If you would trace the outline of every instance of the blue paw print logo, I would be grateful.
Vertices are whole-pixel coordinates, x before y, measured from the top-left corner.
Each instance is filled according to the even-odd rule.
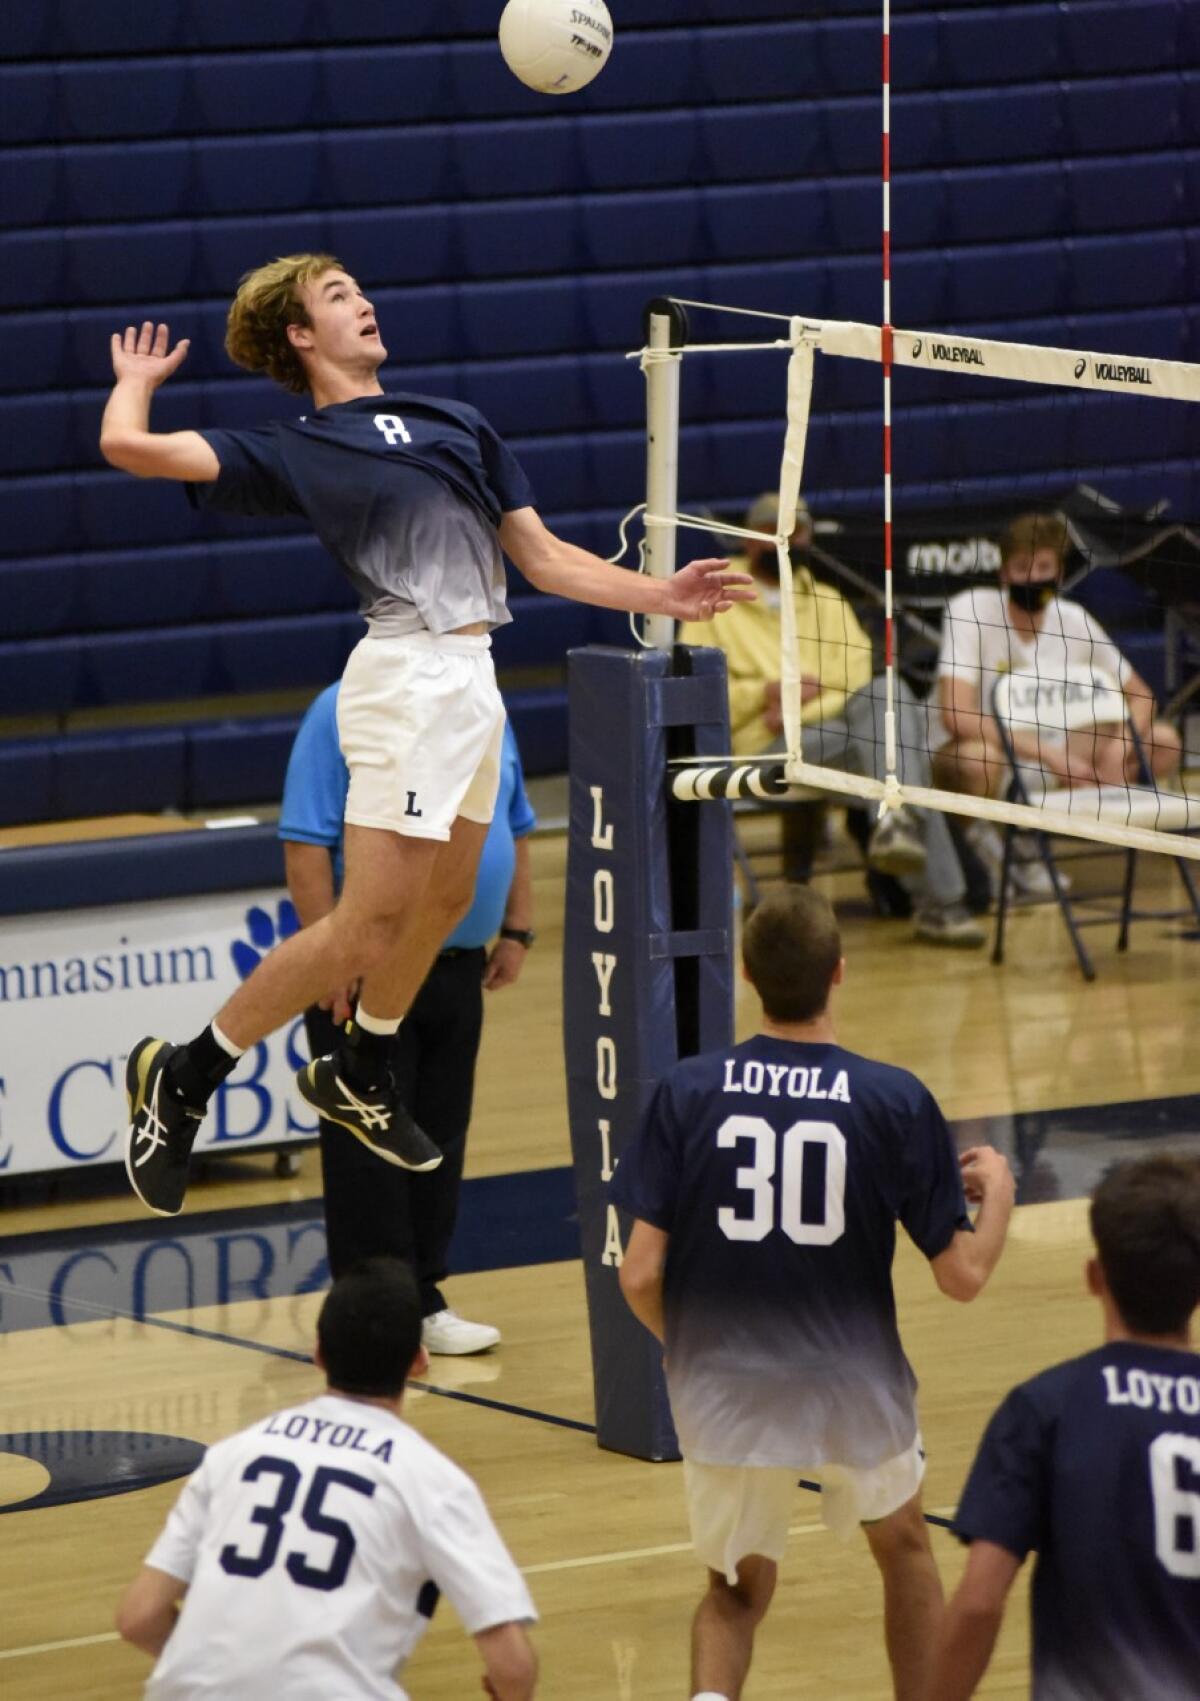
[[[231,946],[231,955],[240,979],[245,980],[258,967],[264,956],[280,942],[299,931],[300,924],[293,902],[285,898],[277,904],[274,918],[267,910],[254,905],[246,911],[245,924],[248,939],[236,939]]]

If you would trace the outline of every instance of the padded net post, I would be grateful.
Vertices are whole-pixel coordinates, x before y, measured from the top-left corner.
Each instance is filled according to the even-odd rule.
[[[658,298],[650,303],[646,315],[647,348],[642,362],[647,394],[647,453],[644,570],[653,577],[668,578],[676,569],[676,529],[673,517],[678,505],[678,456],[681,361],[680,348],[686,336],[686,316],[678,305]],[[650,647],[669,652],[674,642],[674,623],[669,616],[647,616],[644,625],[644,640]]]

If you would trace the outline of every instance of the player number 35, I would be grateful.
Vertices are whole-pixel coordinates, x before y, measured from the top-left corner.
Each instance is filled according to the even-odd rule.
[[[718,1208],[718,1226],[730,1240],[761,1241],[777,1225],[795,1245],[828,1246],[839,1239],[845,1231],[844,1195],[845,1191],[846,1139],[832,1122],[800,1120],[779,1134],[764,1118],[748,1115],[731,1115],[721,1124],[716,1138],[720,1147],[736,1147],[749,1142],[751,1162],[737,1168],[735,1179],[740,1198],[736,1204]]]

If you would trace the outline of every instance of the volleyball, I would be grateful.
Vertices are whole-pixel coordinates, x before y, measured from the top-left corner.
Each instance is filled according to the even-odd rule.
[[[613,41],[612,20],[603,0],[507,0],[499,22],[499,46],[507,66],[520,81],[537,92],[557,95],[575,92],[591,82],[608,61]]]

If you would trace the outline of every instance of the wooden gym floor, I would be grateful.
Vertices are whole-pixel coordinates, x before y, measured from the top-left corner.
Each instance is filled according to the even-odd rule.
[[[108,1441],[161,1435],[203,1444],[315,1389],[307,1354],[320,1295],[319,1177],[310,1152],[295,1179],[275,1180],[269,1158],[231,1160],[198,1182],[167,1247],[118,1184],[51,1201],[26,1186],[5,1195],[0,1280],[0,1546],[0,1687],[7,1701],[97,1701],[137,1694],[149,1664],[112,1634],[112,1605],[158,1530],[180,1481],[82,1500],[69,1486],[54,1504],[60,1462],[87,1431],[93,1479]],[[1090,930],[1100,979],[1083,983],[1057,916],[1043,909],[1015,917],[1006,967],[993,968],[985,952],[948,952],[912,944],[906,924],[869,918],[857,872],[820,876],[842,915],[849,973],[836,1010],[842,1042],[917,1071],[967,1138],[988,1137],[1009,1152],[1023,1189],[1009,1248],[990,1290],[971,1308],[942,1299],[919,1256],[902,1240],[895,1265],[902,1331],[920,1380],[929,1512],[950,1514],[984,1421],[1011,1383],[1098,1340],[1099,1314],[1082,1289],[1087,1189],[1113,1155],[1200,1140],[1197,951],[1181,922],[1137,922],[1128,954],[1116,957],[1108,928]],[[582,1701],[656,1701],[687,1696],[687,1625],[703,1578],[687,1547],[678,1466],[637,1463],[595,1448],[581,1265],[564,1252],[567,1144],[559,1000],[564,844],[550,835],[534,842],[539,939],[519,986],[490,998],[463,1208],[483,1257],[450,1284],[455,1307],[501,1326],[502,1348],[478,1360],[435,1359],[424,1388],[410,1392],[407,1417],[476,1476],[541,1609],[542,1695]],[[819,1526],[817,1497],[799,1490],[780,1594],[760,1637],[747,1697],[860,1701],[891,1695],[880,1631],[880,1591],[864,1542],[842,1547]],[[405,1675],[416,1701],[456,1701],[479,1690],[477,1660],[450,1611],[443,1608]],[[983,1696],[1027,1694],[1025,1588],[1020,1586]],[[958,1545],[938,1526],[932,1540],[948,1588],[962,1567]],[[1171,895],[1169,864],[1143,858],[1145,890]],[[749,1002],[739,1011],[741,1033],[754,1023]],[[193,1286],[161,1274],[171,1263]]]

